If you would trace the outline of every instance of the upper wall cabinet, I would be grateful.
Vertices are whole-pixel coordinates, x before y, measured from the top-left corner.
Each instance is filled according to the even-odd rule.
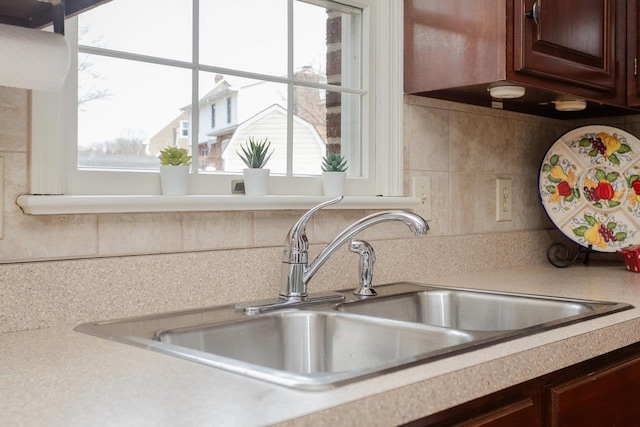
[[[537,0],[533,2],[521,0],[514,2],[513,24],[514,38],[514,69],[513,78],[517,79],[522,74],[548,78],[574,86],[595,91],[594,96],[600,96],[624,104],[624,91],[616,89],[625,82],[616,80],[622,74],[617,72],[616,62],[624,59],[625,52],[618,47],[624,47],[624,32],[617,38],[616,33],[620,26],[624,31],[625,25],[624,20],[616,19],[616,0]],[[621,43],[616,47],[616,39]]]
[[[636,104],[627,102],[627,0],[467,0],[405,0],[405,92],[438,98],[558,118],[594,117],[637,113],[628,107]],[[526,90],[524,97],[512,99],[492,99],[488,92],[488,88],[509,83],[525,86]],[[556,101],[583,100],[587,101],[587,108],[579,112],[557,111]]]
[[[61,12],[63,16],[69,17],[111,0],[0,0],[0,23],[17,26],[32,28],[39,28],[47,26],[53,22],[57,13]]]

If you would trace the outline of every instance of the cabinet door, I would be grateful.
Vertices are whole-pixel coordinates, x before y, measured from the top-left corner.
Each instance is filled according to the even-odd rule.
[[[629,361],[615,365],[602,368],[592,373],[547,389],[547,415],[548,425],[555,426],[640,426],[640,358],[636,358]]]
[[[613,92],[616,88],[616,41],[616,26],[626,24],[617,22],[616,0],[514,0],[514,71],[558,81],[600,92]],[[525,13],[535,8],[539,9],[539,15],[535,19],[525,17]],[[619,41],[624,47],[624,39]],[[620,1],[620,5],[624,6],[624,1]]]

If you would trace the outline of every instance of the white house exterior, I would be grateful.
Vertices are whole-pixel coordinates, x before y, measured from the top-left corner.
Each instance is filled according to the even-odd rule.
[[[269,139],[273,154],[265,167],[270,169],[271,173],[280,174],[286,173],[286,158],[287,140],[286,129],[287,111],[281,105],[274,104],[239,125],[228,143],[222,152],[222,158],[226,171],[240,171],[247,167],[236,153],[242,151],[240,147],[251,137],[257,140]],[[294,116],[293,135],[294,145],[293,149],[294,155],[294,174],[321,174],[321,158],[325,155],[326,146],[318,133],[311,124]]]
[[[199,169],[209,171],[241,172],[245,165],[236,153],[249,138],[270,140],[274,153],[267,166],[274,173],[286,173],[287,133],[287,85],[268,82],[251,82],[243,85],[236,85],[221,75],[216,75],[214,87],[199,99],[198,122],[198,145]],[[293,174],[321,174],[321,160],[326,152],[326,108],[324,99],[320,99],[319,92],[313,89],[299,89],[294,92],[294,104],[304,118],[294,115],[293,149],[294,165]],[[182,108],[183,113],[150,139],[149,150],[156,153],[168,145],[190,147],[190,136],[184,127],[191,118],[191,105]],[[296,77],[311,81],[321,76],[305,66]]]

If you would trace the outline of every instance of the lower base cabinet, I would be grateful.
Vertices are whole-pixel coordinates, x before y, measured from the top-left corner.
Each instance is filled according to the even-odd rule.
[[[424,426],[445,426],[536,427],[540,426],[561,427],[599,427],[614,426],[627,427],[640,426],[640,342],[633,345],[523,383],[416,421],[406,424],[411,427]]]
[[[601,426],[629,426],[640,425],[640,356],[624,362],[605,367],[587,375],[550,387],[546,389],[550,426],[584,426],[588,425]]]

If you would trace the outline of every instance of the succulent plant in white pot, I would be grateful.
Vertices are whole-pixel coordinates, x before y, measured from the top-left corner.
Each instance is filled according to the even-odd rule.
[[[268,191],[268,181],[270,170],[264,168],[274,151],[269,152],[271,142],[266,138],[263,140],[255,140],[251,136],[244,146],[241,146],[242,153],[236,152],[248,168],[243,169],[244,185],[246,195],[266,195]]]
[[[160,173],[162,192],[163,195],[186,195],[188,190],[189,168],[192,162],[187,149],[174,146],[169,146],[160,152],[159,158],[160,162]]]
[[[345,157],[338,153],[330,153],[322,158],[322,178],[324,195],[329,196],[335,196],[344,195],[344,190],[346,181],[347,161]]]

